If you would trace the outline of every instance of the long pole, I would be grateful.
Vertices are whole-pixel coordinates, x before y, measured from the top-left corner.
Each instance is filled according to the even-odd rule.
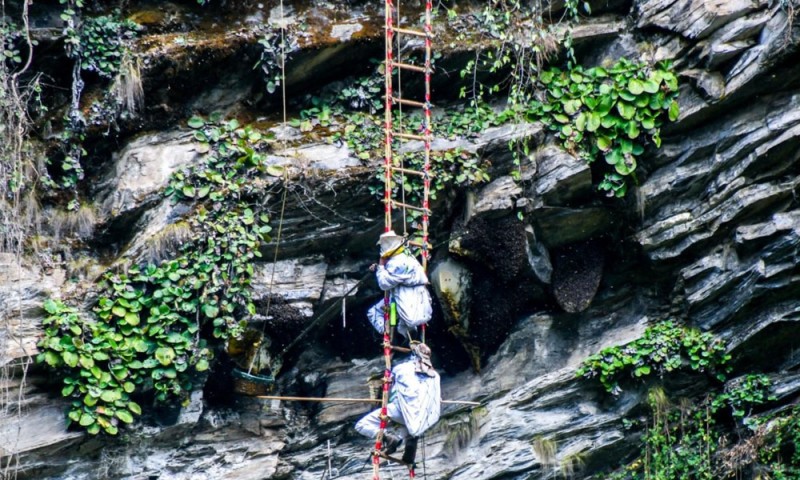
[[[307,397],[285,396],[274,396],[264,395],[262,396],[256,396],[253,398],[272,400],[297,401],[320,402],[331,402],[354,403],[382,403],[381,399],[358,398],[338,397]],[[442,404],[481,406],[480,402],[465,401],[459,400],[441,400]]]

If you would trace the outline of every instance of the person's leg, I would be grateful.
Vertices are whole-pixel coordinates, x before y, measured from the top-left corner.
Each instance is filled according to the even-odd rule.
[[[355,428],[359,433],[369,438],[375,439],[380,429],[380,417],[381,409],[376,409],[363,417],[356,423]],[[391,454],[395,452],[403,440],[408,434],[407,430],[402,426],[393,433],[386,432],[383,441],[383,449],[387,454]],[[387,407],[387,413],[390,419],[394,420],[398,418],[402,419],[402,415],[399,408],[394,404],[390,403]]]
[[[355,428],[360,434],[373,439],[377,434],[380,428],[380,409],[376,409],[363,417],[356,423]]]

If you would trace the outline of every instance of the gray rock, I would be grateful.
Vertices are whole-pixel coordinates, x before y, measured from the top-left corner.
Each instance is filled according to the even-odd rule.
[[[98,202],[102,205],[101,214],[104,220],[116,218],[150,206],[160,198],[173,173],[195,161],[199,156],[196,147],[197,143],[192,140],[188,133],[174,131],[141,136],[131,142],[113,158],[113,167],[101,182]]]
[[[600,208],[582,208],[578,209],[558,207],[543,207],[534,211],[530,216],[532,222],[536,230],[537,238],[549,248],[560,246],[588,239],[609,230],[612,223],[612,217],[606,209]]]
[[[766,6],[766,0],[718,0],[714,1],[696,0],[679,1],[669,0],[648,0],[641,3],[638,8],[639,14],[638,27],[654,26],[674,31],[688,38],[701,39],[707,37],[712,32],[723,25],[746,15],[751,12]]]
[[[328,265],[321,256],[286,260],[275,263],[257,263],[252,281],[253,289],[253,298],[257,301],[265,301],[268,296],[283,298],[293,307],[300,311],[305,316],[310,317],[322,296]]]
[[[505,176],[494,180],[488,185],[482,188],[477,194],[475,204],[471,211],[472,215],[480,215],[499,216],[506,215],[513,211],[516,205],[516,200],[522,193],[522,189],[518,183],[510,176]]]
[[[535,201],[541,200],[546,206],[566,206],[572,202],[586,197],[593,189],[590,169],[586,162],[569,154],[559,147],[555,146],[549,146],[534,152],[534,160],[537,165],[537,172],[534,183],[533,192]]]
[[[346,41],[350,40],[352,36],[356,33],[360,31],[364,28],[362,24],[358,23],[348,23],[346,24],[338,24],[333,26],[331,32],[331,36],[336,39],[342,41]]]
[[[66,280],[64,269],[52,267],[45,269],[37,265],[33,265],[11,253],[0,253],[0,317],[4,320],[0,330],[0,366],[16,361],[27,362],[27,359],[39,353],[36,345],[41,333],[42,304],[49,297],[58,298]]]

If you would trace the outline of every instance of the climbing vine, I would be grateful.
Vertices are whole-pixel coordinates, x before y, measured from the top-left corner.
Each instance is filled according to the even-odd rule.
[[[74,188],[84,175],[81,160],[87,153],[83,146],[87,121],[81,109],[81,98],[85,83],[82,72],[93,72],[111,85],[117,84],[120,76],[129,81],[139,78],[129,71],[137,65],[129,59],[129,43],[134,38],[139,27],[133,22],[119,18],[119,14],[85,18],[81,18],[81,9],[84,5],[83,0],[59,0],[65,6],[61,16],[64,21],[65,47],[68,58],[73,59],[72,90],[70,106],[63,120],[63,130],[61,136],[63,156],[60,163],[60,187]],[[92,115],[92,123],[112,121],[120,111],[119,107],[125,104],[124,100],[118,100],[118,95],[107,95],[104,101],[107,105],[93,108]],[[124,64],[129,67],[126,72],[121,71]]]
[[[188,122],[205,155],[202,163],[174,174],[165,194],[176,201],[190,203],[194,213],[189,222],[195,235],[179,249],[176,257],[154,264],[130,267],[125,272],[109,271],[103,277],[100,296],[93,308],[94,316],[82,317],[75,308],[50,299],[43,305],[49,315],[44,321],[45,335],[39,344],[41,353],[37,359],[64,373],[62,395],[71,399],[68,418],[93,434],[101,432],[117,434],[120,422],[129,424],[143,409],[130,398],[134,393],[152,391],[158,402],[184,398],[193,387],[198,374],[208,369],[214,341],[223,341],[240,335],[249,317],[255,314],[250,285],[253,274],[253,260],[260,257],[259,246],[269,238],[268,218],[256,201],[263,193],[262,187],[267,177],[282,174],[280,168],[265,164],[266,137],[251,127],[240,127],[237,121],[207,120],[195,116]]]
[[[797,457],[784,464],[776,454],[781,445],[785,417],[771,423],[769,429],[765,427],[771,420],[772,416],[756,420],[743,418],[754,409],[776,399],[769,394],[771,383],[766,375],[746,375],[741,381],[728,385],[723,392],[713,392],[694,402],[688,399],[673,403],[662,389],[657,387],[650,390],[646,399],[652,415],[645,427],[641,451],[636,459],[612,474],[598,477],[615,480],[680,479],[716,480],[723,478],[741,478],[744,469],[770,465],[769,472],[797,472]],[[725,447],[736,441],[725,429],[727,423],[744,420],[744,427],[735,434],[740,443],[726,449]]]
[[[684,479],[713,480],[724,478],[740,478],[744,470],[755,474],[760,471],[777,472],[776,478],[793,478],[792,474],[800,472],[800,434],[795,420],[784,414],[756,415],[757,410],[777,399],[770,393],[772,385],[769,377],[763,374],[748,374],[715,387],[698,399],[684,398],[674,404],[662,387],[650,388],[647,400],[651,415],[642,425],[644,429],[641,449],[635,459],[611,473],[592,477],[613,480]],[[731,369],[724,345],[709,334],[678,326],[671,322],[663,322],[647,329],[642,337],[626,345],[607,348],[585,360],[576,375],[588,378],[599,377],[607,392],[617,394],[621,391],[620,384],[625,377],[640,378],[685,369],[714,374],[717,380],[724,381]],[[627,429],[638,422],[626,419],[622,422]],[[731,425],[736,435],[730,435]]]
[[[383,157],[384,133],[382,119],[375,115],[382,104],[380,94],[383,90],[379,75],[356,78],[335,94],[327,97],[312,97],[310,108],[302,109],[299,116],[289,123],[303,132],[311,132],[318,128],[326,133],[330,142],[348,146],[359,159],[366,161]],[[431,199],[435,200],[438,194],[449,188],[461,188],[483,183],[489,181],[488,164],[472,153],[460,147],[431,153]],[[498,112],[483,102],[474,108],[447,109],[433,124],[433,137],[453,139],[472,137],[489,127],[508,122],[509,112]],[[398,198],[403,195],[412,202],[421,203],[423,185],[422,178],[398,175],[394,181],[392,187]],[[424,119],[420,113],[404,114],[402,121],[403,129],[410,132],[422,131]],[[421,171],[424,163],[423,152],[413,151],[401,155],[405,168]],[[377,196],[382,196],[384,181],[382,165],[377,170],[369,191]],[[421,212],[409,212],[409,221],[414,222]],[[399,148],[400,139],[395,139]]]
[[[576,375],[588,378],[598,377],[607,392],[617,394],[621,392],[620,382],[625,378],[644,378],[654,374],[662,375],[683,368],[699,372],[708,372],[715,375],[722,382],[730,368],[726,364],[730,358],[723,343],[717,340],[709,333],[703,333],[697,330],[678,325],[670,321],[666,321],[647,328],[640,338],[628,344],[621,346],[608,347],[584,360]]]
[[[678,82],[669,62],[662,62],[652,67],[631,62],[624,58],[610,68],[594,67],[587,70],[578,65],[566,71],[554,67],[542,72],[537,79],[541,94],[531,102],[526,112],[528,118],[541,121],[560,138],[565,149],[573,152],[590,163],[602,158],[604,177],[598,188],[610,196],[623,197],[627,190],[626,177],[635,175],[637,160],[650,142],[661,147],[660,129],[665,120],[675,121],[678,117]]]

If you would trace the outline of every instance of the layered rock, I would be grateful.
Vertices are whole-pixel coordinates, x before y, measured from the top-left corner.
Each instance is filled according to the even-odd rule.
[[[681,119],[665,130],[663,147],[646,152],[632,200],[611,203],[594,192],[592,168],[551,142],[540,125],[502,125],[470,139],[436,139],[434,150],[462,149],[490,161],[492,181],[461,196],[447,196],[436,206],[431,279],[439,300],[430,333],[435,362],[442,367],[444,397],[481,401],[479,409],[447,406],[442,421],[424,439],[425,472],[433,478],[472,479],[583,477],[626,461],[640,443],[637,433],[624,430],[622,420],[641,413],[644,393],[635,385],[618,398],[607,397],[595,383],[574,377],[581,360],[604,347],[633,341],[651,322],[672,316],[727,340],[738,376],[758,370],[770,372],[779,404],[789,402],[799,389],[794,340],[800,331],[798,170],[800,127],[796,28],[778,1],[649,0],[641,2],[592,2],[612,13],[587,20],[574,34],[582,54],[599,64],[620,54],[675,60],[681,79]],[[0,255],[0,361],[10,373],[2,384],[23,401],[4,402],[0,418],[0,456],[19,455],[21,478],[318,479],[331,464],[341,479],[363,478],[371,441],[357,437],[351,425],[370,405],[282,403],[230,397],[225,362],[220,362],[204,392],[196,392],[180,416],[158,411],[131,429],[128,443],[93,439],[64,427],[58,390],[40,369],[23,367],[35,352],[43,298],[71,293],[60,267]],[[286,74],[290,93],[349,75],[354,62],[381,53],[381,14],[373,5],[331,2],[317,5],[296,4],[282,15],[270,6],[250,6],[210,27],[187,6],[174,6],[173,19],[152,18],[137,47],[143,53],[148,110],[139,122],[162,131],[127,137],[97,172],[92,192],[105,232],[88,241],[116,261],[159,259],[161,241],[179,245],[186,212],[161,195],[171,173],[198,160],[195,144],[178,123],[195,111],[222,110],[247,117],[260,108],[273,113],[276,97],[266,98],[251,71],[260,23],[302,25],[302,18],[317,19],[299,33]],[[289,167],[291,173],[278,260],[272,264],[276,244],[266,245],[253,282],[260,317],[283,346],[322,312],[350,292],[343,318],[312,331],[290,355],[276,393],[316,396],[367,397],[367,379],[380,370],[378,342],[362,317],[367,305],[380,294],[369,282],[358,284],[373,259],[383,211],[367,187],[381,159],[362,162],[347,148],[282,127],[268,162]],[[509,140],[529,142],[533,154],[517,168],[507,147]],[[467,45],[454,45],[442,62],[456,62]],[[264,199],[278,213],[280,195]],[[409,141],[405,152],[419,151],[423,144]],[[458,25],[469,25],[469,12],[462,12]]]

